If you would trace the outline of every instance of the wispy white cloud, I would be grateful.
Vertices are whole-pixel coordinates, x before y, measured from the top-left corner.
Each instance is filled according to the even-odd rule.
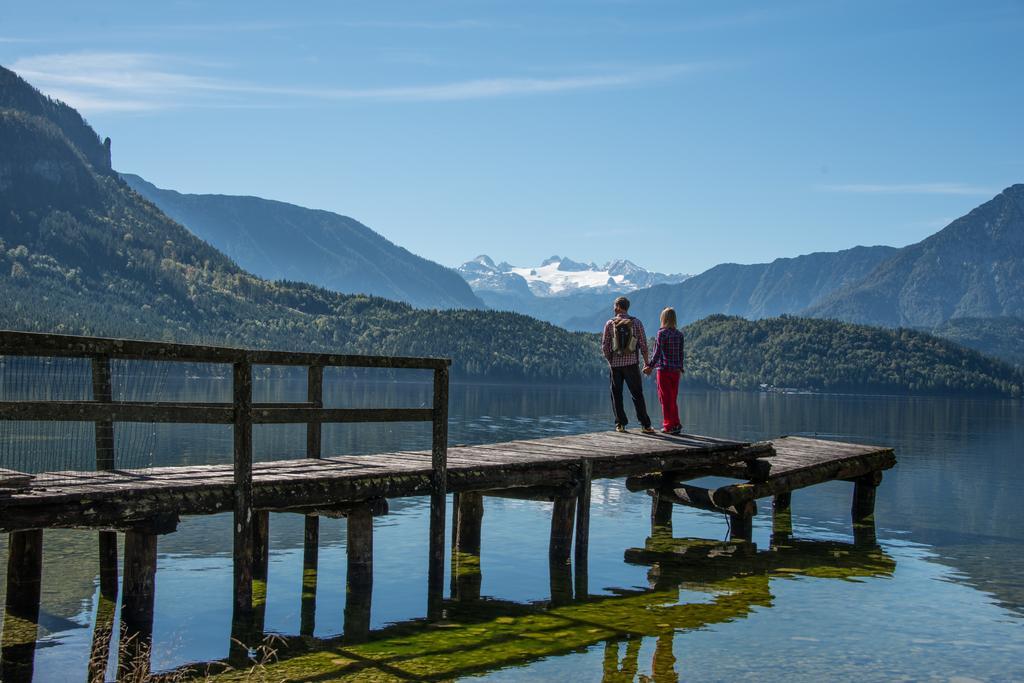
[[[314,100],[401,101],[410,102],[468,100],[509,96],[524,96],[641,85],[668,80],[707,67],[701,64],[678,64],[643,66],[598,73],[543,77],[505,77],[479,78],[443,83],[392,86],[342,87],[332,84],[319,84],[300,86],[249,83],[210,76],[213,66],[146,53],[71,53],[41,55],[17,60],[11,68],[40,89],[88,112],[109,111],[134,111],[177,107],[258,106],[271,98],[285,97]]]
[[[950,195],[987,196],[997,194],[998,190],[992,188],[962,183],[948,182],[939,182],[937,183],[856,184],[839,184],[818,186],[821,190],[837,192],[869,194],[917,194]]]

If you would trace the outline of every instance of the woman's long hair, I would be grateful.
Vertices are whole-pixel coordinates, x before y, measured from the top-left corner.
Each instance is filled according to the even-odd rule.
[[[661,327],[677,328],[677,319],[675,310],[671,307],[667,307],[660,313],[660,319]]]

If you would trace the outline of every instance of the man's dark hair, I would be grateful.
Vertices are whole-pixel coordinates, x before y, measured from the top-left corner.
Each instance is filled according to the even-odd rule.
[[[615,306],[620,308],[624,311],[629,311],[630,303],[629,299],[624,296],[620,296],[613,301]]]

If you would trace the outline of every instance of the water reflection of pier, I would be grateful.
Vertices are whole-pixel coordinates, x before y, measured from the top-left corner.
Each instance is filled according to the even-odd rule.
[[[649,670],[654,681],[678,681],[674,639],[685,632],[746,618],[756,609],[773,607],[772,582],[803,576],[831,579],[886,577],[893,573],[896,563],[877,544],[863,540],[852,542],[794,539],[783,514],[776,518],[770,547],[763,549],[746,540],[717,541],[692,538],[673,538],[670,526],[654,526],[643,547],[625,550],[625,561],[648,567],[649,588],[620,590],[609,596],[575,592],[571,574],[551,563],[551,594],[549,600],[524,604],[482,596],[479,554],[467,553],[468,545],[452,552],[452,594],[444,603],[445,619],[439,625],[420,618],[371,631],[368,627],[369,590],[358,598],[358,616],[351,616],[346,604],[345,635],[333,639],[295,638],[275,642],[273,662],[255,668],[266,680],[357,680],[361,678],[396,680],[445,680],[526,664],[547,657],[569,654],[604,644],[603,668],[605,681],[633,681],[644,668],[639,659],[644,638],[656,639]],[[196,665],[166,674],[168,680],[181,675],[210,676],[226,680],[245,679],[254,669],[234,670],[229,660]],[[708,598],[693,602],[694,591]]]

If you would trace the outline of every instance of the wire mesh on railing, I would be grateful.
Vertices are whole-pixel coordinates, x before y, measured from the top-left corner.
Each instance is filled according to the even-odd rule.
[[[226,464],[232,463],[232,426],[228,424],[193,424],[114,421],[113,426],[113,468],[124,471],[164,466]],[[116,402],[217,404],[230,405],[233,398],[231,364],[166,361],[113,359],[109,362],[110,399]],[[0,420],[0,468],[33,474],[68,472],[67,477],[49,478],[50,485],[75,478],[69,472],[97,470],[97,424],[85,421]],[[326,408],[431,408],[433,375],[432,370],[326,367],[323,376],[322,404]],[[0,356],[0,401],[96,401],[92,359],[68,357]],[[430,423],[347,423],[322,426],[322,456],[354,455],[403,450],[430,450],[431,438]],[[308,402],[307,367],[300,366],[257,365],[253,367],[253,403],[258,404],[298,404]],[[307,457],[307,429],[305,424],[258,424],[253,426],[253,460],[259,462]]]

